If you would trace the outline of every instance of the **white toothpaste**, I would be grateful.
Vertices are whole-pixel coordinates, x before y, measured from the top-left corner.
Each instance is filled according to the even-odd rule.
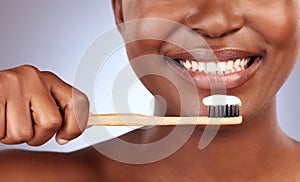
[[[213,96],[209,96],[203,99],[203,101],[202,101],[205,106],[216,106],[225,105],[223,106],[228,105],[235,105],[242,106],[242,102],[241,101],[238,97],[225,95],[211,95]]]

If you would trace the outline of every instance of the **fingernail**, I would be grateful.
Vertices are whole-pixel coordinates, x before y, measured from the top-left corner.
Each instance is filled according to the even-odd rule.
[[[58,139],[58,143],[61,145],[64,145],[68,143],[70,141],[68,140],[62,139]]]

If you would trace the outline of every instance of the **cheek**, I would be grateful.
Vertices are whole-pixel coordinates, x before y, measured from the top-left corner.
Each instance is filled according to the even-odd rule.
[[[183,29],[187,28],[182,25],[185,16],[189,12],[194,8],[191,3],[187,4],[187,3],[181,0],[152,1],[146,0],[140,0],[139,2],[131,3],[125,3],[124,12],[124,21],[126,22],[123,29],[122,34],[127,44],[131,43],[127,47],[129,57],[132,58],[143,55],[157,53],[162,44],[169,41],[170,36],[179,29]],[[133,6],[128,4],[135,4]],[[176,9],[176,12],[173,10]]]
[[[260,31],[263,31],[265,36],[265,39],[267,43],[285,47],[289,45],[293,40],[295,38],[297,26],[297,22],[295,17],[282,17],[280,18],[279,18],[275,21],[271,22],[271,21],[265,23],[265,27]],[[283,15],[281,16],[286,16],[284,15]],[[266,27],[271,27],[269,28]],[[286,27],[284,28],[281,27]]]
[[[127,55],[129,59],[129,61],[131,61],[140,57],[150,55],[158,55],[158,53],[157,49],[161,43],[160,41],[148,40],[139,40],[130,43],[126,43],[126,47]]]
[[[132,59],[143,55],[152,54],[157,54],[160,46],[167,38],[174,28],[174,24],[166,20],[152,19],[140,19],[132,21],[126,23],[124,28],[123,37],[125,41],[128,55],[129,59]]]
[[[299,47],[298,24],[298,18],[296,14],[297,7],[289,1],[272,1],[265,0],[265,3],[261,3],[259,7],[257,4],[254,12],[254,4],[251,8],[251,4],[247,4],[251,9],[246,9],[245,15],[246,26],[255,32],[256,36],[260,37],[261,41],[266,52],[264,72],[271,76],[267,77],[262,75],[262,78],[269,82],[265,83],[273,83],[276,90],[282,85],[287,78],[293,67],[297,59]]]
[[[247,3],[248,8],[244,8],[245,12],[245,18],[246,26],[258,33],[264,40],[266,44],[280,46],[284,47],[292,41],[295,37],[298,26],[298,20],[297,16],[294,12],[298,11],[294,4],[291,3],[291,1],[270,1],[272,2],[266,0],[261,3]]]

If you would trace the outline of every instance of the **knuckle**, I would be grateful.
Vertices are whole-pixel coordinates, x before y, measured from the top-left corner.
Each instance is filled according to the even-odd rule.
[[[1,76],[3,76],[7,78],[16,79],[16,78],[18,79],[22,76],[23,76],[24,72],[32,73],[36,73],[40,72],[37,68],[31,65],[23,65],[18,67],[17,67],[5,70],[4,70],[0,72]]]
[[[3,90],[5,89],[6,94],[7,92],[9,95],[11,90],[12,91],[16,94],[23,95],[21,94],[25,92],[15,92],[15,90],[22,90],[28,92],[30,92],[34,89],[31,89],[33,86],[41,83],[40,78],[40,72],[36,67],[29,65],[24,65],[10,69],[5,70],[0,72],[0,82],[3,84],[0,84],[0,89]]]
[[[57,76],[53,73],[49,71],[42,71],[43,76],[49,78],[56,78]]]
[[[50,119],[46,120],[43,123],[42,121],[41,127],[45,130],[49,131],[56,130],[59,128],[60,128],[61,124],[62,124],[62,120],[61,117],[56,116],[52,116]]]
[[[75,94],[73,96],[73,104],[76,106],[87,108],[88,108],[90,104],[89,101],[88,97],[83,93],[79,91],[75,91]]]
[[[21,65],[23,66],[19,66],[18,69],[20,69],[20,70],[32,73],[36,73],[40,72],[39,69],[34,66],[30,65]]]
[[[29,79],[34,79],[34,81],[39,81],[40,77],[40,73],[41,73],[39,69],[31,65],[23,65],[19,67],[18,66],[18,70],[22,76],[23,77],[25,77]]]
[[[8,82],[8,83],[16,85],[22,85],[22,80],[27,79],[31,79],[38,78],[38,76],[40,71],[35,67],[30,65],[23,65],[18,67],[6,70],[0,72],[1,83],[3,83],[2,81]]]
[[[47,86],[48,85],[49,87],[58,86],[62,84],[60,83],[64,83],[57,75],[52,72],[48,71],[42,71],[41,74],[42,81],[43,79]]]
[[[49,81],[53,83],[64,83],[63,80],[62,80],[54,73],[50,71],[42,71],[41,74],[43,79]]]
[[[16,71],[12,70],[5,70],[7,71],[3,72],[2,73],[3,82],[5,80],[6,82],[13,83],[17,83],[18,86],[20,84],[18,84],[20,80],[20,76],[19,75]]]

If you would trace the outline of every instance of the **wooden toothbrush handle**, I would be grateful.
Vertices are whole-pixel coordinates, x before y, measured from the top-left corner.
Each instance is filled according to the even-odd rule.
[[[219,118],[197,117],[167,117],[149,116],[137,114],[125,113],[123,114],[90,114],[88,122],[88,126],[153,126],[157,125],[161,126],[174,125],[236,125],[242,123],[242,116],[237,117],[223,118]]]

